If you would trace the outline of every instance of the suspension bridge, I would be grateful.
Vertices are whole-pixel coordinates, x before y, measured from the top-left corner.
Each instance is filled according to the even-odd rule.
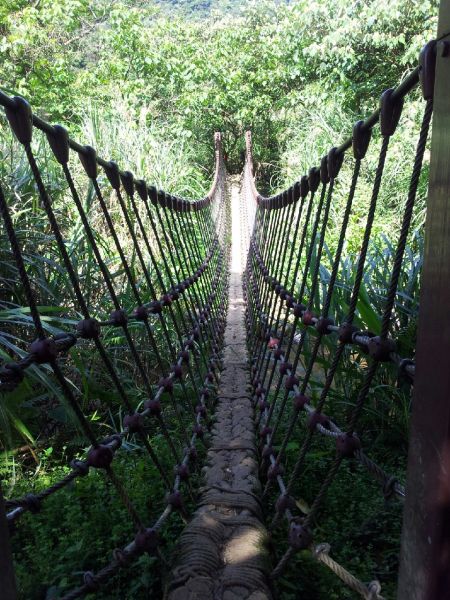
[[[59,387],[86,440],[86,450],[69,462],[67,475],[47,488],[15,498],[0,498],[0,582],[3,600],[18,599],[10,542],[25,513],[45,515],[48,499],[94,471],[102,473],[123,504],[123,513],[133,527],[133,535],[111,551],[111,560],[98,570],[85,570],[77,584],[59,597],[69,600],[106,590],[117,572],[127,571],[130,578],[138,576],[137,559],[146,553],[163,562],[160,534],[177,512],[186,523],[171,557],[164,594],[169,600],[264,600],[277,597],[277,581],[291,566],[293,557],[306,554],[331,571],[355,596],[371,600],[386,598],[379,580],[364,581],[333,556],[333,539],[322,539],[320,518],[327,510],[327,494],[346,462],[357,464],[372,477],[379,495],[404,505],[398,592],[399,599],[443,600],[450,598],[449,375],[444,363],[449,352],[450,225],[447,206],[450,189],[449,95],[450,87],[449,16],[442,16],[437,39],[424,45],[417,68],[397,86],[382,93],[377,111],[355,124],[347,140],[335,147],[288,189],[268,198],[258,192],[250,131],[246,135],[245,165],[241,176],[227,174],[220,134],[214,137],[215,173],[209,193],[194,201],[159,190],[70,138],[65,128],[40,119],[23,98],[0,94],[10,128],[26,157],[59,259],[71,282],[70,296],[79,319],[75,327],[50,334],[40,313],[38,296],[11,213],[4,184],[0,186],[0,214],[35,331],[27,349],[0,364],[0,390],[3,396],[14,392],[31,368],[48,369]],[[358,305],[386,160],[401,118],[418,101],[423,115],[415,153],[411,158],[410,177],[378,332],[358,328]],[[389,364],[414,392],[407,480],[401,481],[372,457],[357,426],[375,384],[377,372]],[[431,136],[431,156],[420,314],[415,355],[403,356],[398,347],[396,302],[403,261],[427,145]],[[94,257],[95,269],[112,306],[109,314],[99,314],[86,298],[81,277],[33,147],[34,136],[42,134],[56,161]],[[105,437],[86,413],[86,404],[64,375],[76,347],[94,352],[125,412],[121,427]],[[123,445],[132,438],[140,445],[165,490],[161,511],[148,522],[115,467]],[[352,286],[344,295],[345,317],[337,322],[332,309],[361,174],[370,177],[371,191]],[[344,362],[363,356],[360,384],[344,420],[327,413],[336,378]],[[310,449],[318,438],[327,457],[327,470],[310,507],[302,511],[295,500],[307,463],[315,460]],[[115,248],[121,275],[117,277],[104,255],[90,213],[80,197],[78,167],[89,182],[107,236]],[[139,403],[123,380],[110,344],[111,330],[123,338],[123,352],[132,362]],[[343,161],[352,171],[343,214],[331,216]],[[338,219],[339,237],[331,251],[325,244],[331,218]],[[129,243],[125,244],[109,207],[113,196]],[[286,459],[292,440],[300,440],[293,464]],[[272,535],[281,528],[285,530],[284,544],[272,545]],[[374,171],[366,170],[366,154],[371,151],[377,157]],[[123,306],[123,286],[130,290],[134,306]],[[164,440],[165,454],[152,440],[157,433]],[[200,488],[193,487],[193,473],[201,471]],[[332,264],[325,280],[320,268]],[[187,500],[195,502],[192,514],[186,508]]]

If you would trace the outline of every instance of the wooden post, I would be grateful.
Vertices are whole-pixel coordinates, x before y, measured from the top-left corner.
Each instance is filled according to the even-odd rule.
[[[439,18],[437,55],[431,147],[430,175],[425,234],[425,247],[416,356],[416,373],[414,389],[405,505],[403,525],[398,592],[398,600],[450,600],[450,594],[450,50],[450,0],[441,0]]]
[[[5,514],[5,508],[2,491],[0,486],[0,596],[2,600],[17,600],[17,595],[12,558],[9,537],[9,532],[8,525]]]

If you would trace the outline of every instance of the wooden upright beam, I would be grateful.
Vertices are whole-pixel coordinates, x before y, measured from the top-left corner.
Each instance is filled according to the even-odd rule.
[[[9,537],[8,523],[6,519],[4,502],[1,487],[0,488],[0,598],[3,600],[16,600],[17,596],[14,572]]]
[[[450,594],[450,50],[450,0],[441,0],[439,19],[436,72],[432,131],[430,175],[425,236],[425,249],[417,340],[416,367],[408,463],[407,483],[402,538],[398,592],[398,600],[450,600]]]

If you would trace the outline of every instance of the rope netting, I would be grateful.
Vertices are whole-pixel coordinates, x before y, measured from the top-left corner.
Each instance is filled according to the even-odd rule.
[[[94,591],[120,569],[129,565],[144,553],[159,555],[160,530],[174,510],[187,518],[183,495],[191,498],[190,467],[198,458],[198,443],[202,444],[210,424],[209,413],[213,411],[218,380],[226,313],[228,270],[228,219],[224,193],[225,175],[220,133],[215,135],[215,176],[207,196],[193,201],[160,191],[119,168],[117,164],[99,158],[94,148],[75,143],[61,125],[53,126],[33,115],[29,104],[22,98],[0,94],[6,117],[27,161],[47,222],[45,247],[54,249],[52,269],[66,271],[71,285],[66,292],[68,306],[60,310],[75,324],[55,331],[41,307],[41,289],[34,279],[23,247],[27,242],[16,228],[8,193],[0,186],[0,209],[19,280],[31,317],[31,323],[24,320],[24,344],[11,350],[9,358],[0,362],[0,393],[11,393],[22,383],[29,370],[38,369],[50,373],[84,437],[77,458],[71,460],[68,474],[42,491],[5,501],[10,525],[26,512],[45,511],[46,499],[93,469],[103,472],[117,494],[136,534],[125,546],[113,549],[111,561],[97,572],[86,571],[80,586],[64,594],[65,600],[77,598]],[[166,491],[162,512],[148,524],[114,467],[120,448],[135,439],[145,451]],[[93,254],[88,278],[95,278],[100,295],[86,294],[86,272],[80,272],[80,258],[67,241],[65,215],[53,205],[52,193],[40,168],[33,143],[36,132],[47,145],[60,167],[60,177],[72,201],[82,232]],[[75,386],[66,374],[73,366],[75,348],[93,355],[90,368],[101,369],[102,383],[124,406],[120,427],[107,433],[96,422],[93,408],[83,393],[83,386]],[[93,196],[90,207],[82,200],[79,182],[84,173]],[[101,313],[103,296],[108,296],[109,314]],[[115,256],[105,255],[105,239],[112,246]],[[154,446],[153,439],[160,437],[165,441]]]
[[[328,567],[346,584],[365,599],[381,598],[379,581],[364,584],[329,556],[330,544],[317,541],[321,510],[325,512],[327,491],[337,478],[343,461],[356,460],[380,485],[385,498],[404,499],[404,485],[364,452],[364,437],[357,433],[358,422],[376,383],[376,375],[382,363],[394,363],[399,376],[413,385],[415,372],[414,359],[398,355],[396,338],[399,329],[396,305],[399,283],[422,167],[432,113],[436,44],[433,40],[421,52],[419,66],[395,89],[388,89],[381,96],[379,109],[367,119],[356,123],[350,138],[339,147],[333,147],[309,173],[283,192],[271,197],[264,197],[255,188],[251,135],[247,133],[246,161],[242,183],[243,193],[251,199],[250,220],[253,226],[245,276],[248,341],[251,365],[254,406],[259,410],[259,433],[261,438],[262,473],[266,481],[263,499],[267,505],[274,486],[278,488],[272,523],[272,531],[285,518],[288,524],[287,547],[272,572],[272,579],[280,576],[293,556],[301,550],[310,551],[317,560]],[[401,224],[384,296],[384,305],[378,332],[360,330],[359,310],[368,250],[376,223],[377,207],[389,145],[402,115],[405,97],[416,99],[420,79],[424,108]],[[367,213],[364,218],[364,232],[350,289],[343,295],[339,284],[344,249],[351,233],[349,223],[358,209],[354,201],[367,153],[376,144],[371,133],[379,126],[380,130],[377,164],[371,183],[372,188]],[[311,450],[318,432],[331,446],[327,471],[310,506],[300,515],[294,498],[303,484],[307,460],[314,460]],[[359,365],[361,373],[356,394],[342,422],[324,413],[335,390],[335,381],[344,359]],[[343,162],[351,171],[350,185],[346,191],[344,208],[333,216],[339,220],[337,243],[332,244],[332,208]],[[299,440],[296,458],[287,471],[287,451],[293,440]],[[336,297],[340,310],[340,322],[336,322]]]

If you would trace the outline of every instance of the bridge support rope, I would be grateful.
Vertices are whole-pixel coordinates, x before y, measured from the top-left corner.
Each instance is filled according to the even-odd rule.
[[[262,520],[254,417],[251,399],[247,391],[249,382],[244,321],[244,304],[242,286],[242,268],[248,246],[245,207],[239,195],[239,184],[235,178],[229,178],[227,187],[232,209],[232,241],[228,315],[225,333],[224,366],[221,377],[215,423],[205,471],[205,482],[197,510],[180,539],[175,566],[169,583],[167,596],[169,600],[195,600],[217,598],[225,600],[264,600],[272,598],[266,575],[268,571],[266,544],[267,535]]]

